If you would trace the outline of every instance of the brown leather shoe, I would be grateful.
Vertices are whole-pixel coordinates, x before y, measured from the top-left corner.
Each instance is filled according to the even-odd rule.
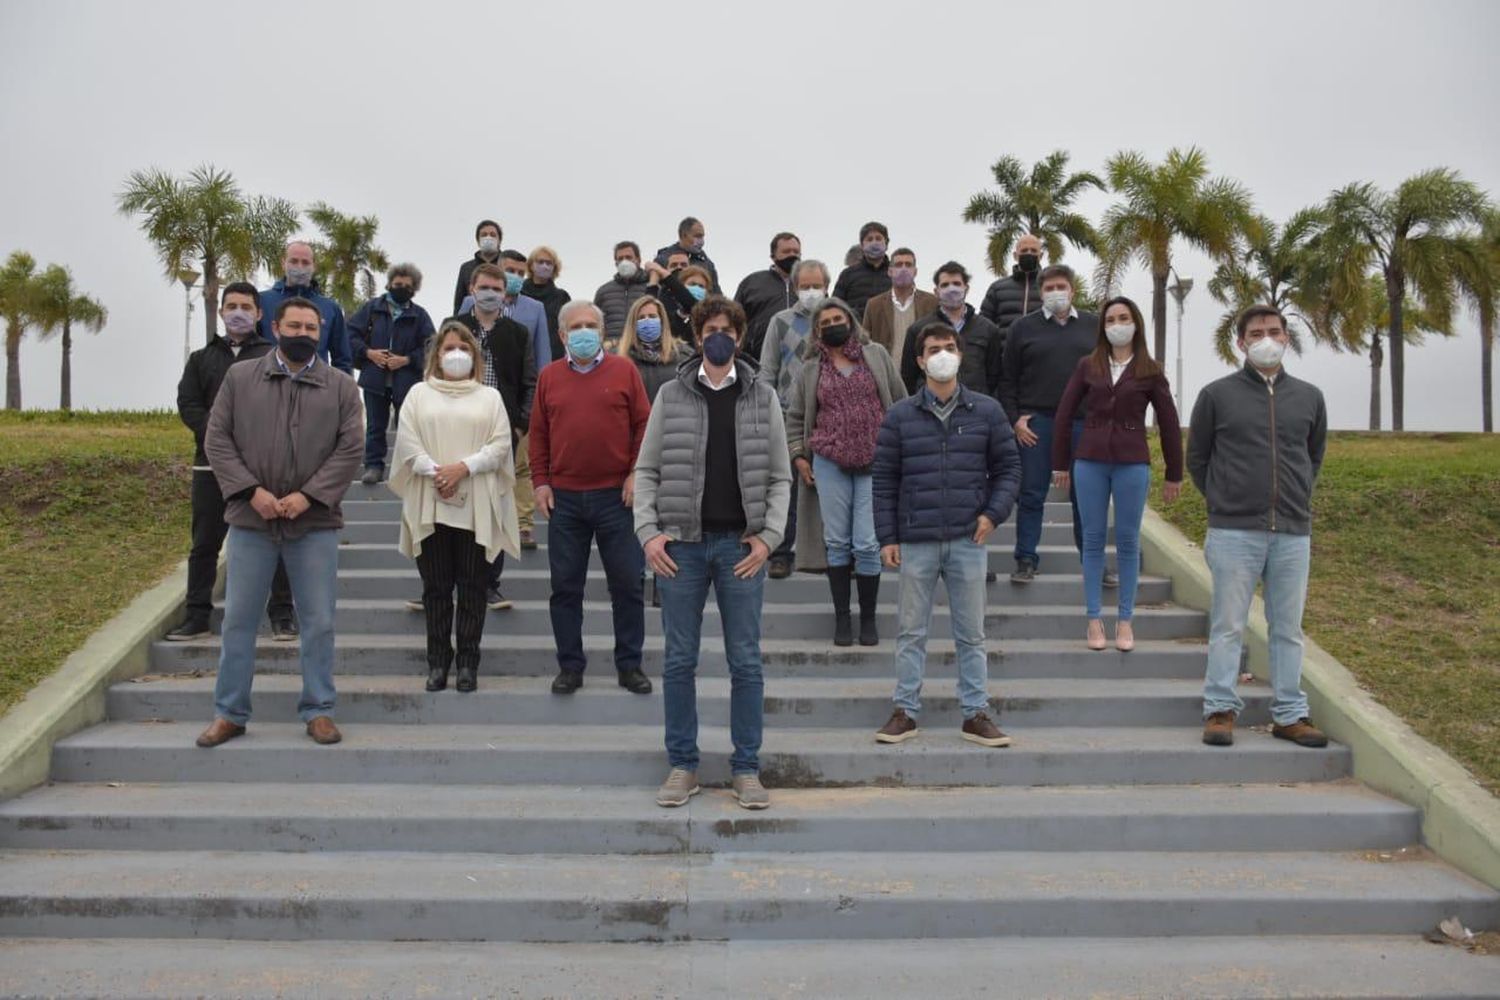
[[[203,748],[213,748],[245,733],[245,727],[233,723],[220,717],[216,717],[210,725],[197,737],[196,746]]]
[[[331,718],[326,716],[318,716],[308,722],[306,728],[307,734],[316,742],[323,745],[329,745],[339,743],[343,737]]]
[[[902,708],[895,708],[887,722],[876,734],[876,741],[882,743],[897,744],[917,735],[918,731],[917,723]]]
[[[963,723],[961,730],[961,739],[988,747],[1007,747],[1011,745],[1011,738],[1002,732],[989,717],[987,713],[981,712]]]
[[[1226,711],[1211,713],[1206,720],[1203,732],[1202,742],[1208,745],[1219,746],[1230,746],[1234,743],[1233,731],[1235,719],[1235,713]]]
[[[1273,725],[1272,735],[1277,738],[1292,741],[1303,747],[1316,748],[1327,747],[1328,739],[1324,733],[1309,723],[1309,719],[1305,717],[1287,726]]]

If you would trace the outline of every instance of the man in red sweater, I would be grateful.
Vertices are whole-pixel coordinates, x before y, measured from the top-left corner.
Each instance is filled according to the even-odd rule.
[[[573,694],[582,684],[587,661],[582,642],[584,593],[591,547],[596,539],[611,598],[615,639],[614,656],[619,685],[637,694],[650,694],[653,685],[641,670],[645,625],[643,591],[644,555],[634,532],[632,475],[651,407],[636,365],[625,357],[602,350],[603,313],[591,302],[577,299],[563,306],[557,321],[566,356],[546,366],[538,376],[531,419],[529,453],[536,505],[549,519],[548,549],[551,575],[550,614],[560,669],[551,687],[554,694]]]

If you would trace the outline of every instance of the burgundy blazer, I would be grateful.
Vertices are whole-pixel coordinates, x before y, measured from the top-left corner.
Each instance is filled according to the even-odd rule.
[[[1146,407],[1150,403],[1157,416],[1166,467],[1166,482],[1182,482],[1184,472],[1182,439],[1178,414],[1164,372],[1140,382],[1128,367],[1117,382],[1112,385],[1108,373],[1100,374],[1091,356],[1080,360],[1065,390],[1055,414],[1055,427],[1067,428],[1080,410],[1086,411],[1085,424],[1076,453],[1071,455],[1071,434],[1054,432],[1052,444],[1052,469],[1068,472],[1074,458],[1116,464],[1149,463],[1145,418]]]

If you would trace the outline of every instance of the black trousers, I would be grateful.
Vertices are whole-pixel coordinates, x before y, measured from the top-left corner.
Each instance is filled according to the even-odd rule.
[[[211,471],[194,471],[191,495],[192,516],[191,521],[192,546],[189,557],[186,607],[188,615],[206,621],[213,614],[212,593],[216,576],[218,558],[228,531],[224,518],[226,505],[216,479]],[[271,621],[288,620],[293,617],[293,601],[289,582],[284,565],[278,561],[266,613]]]
[[[423,601],[426,618],[428,667],[446,670],[454,663],[455,604],[454,595],[457,590],[456,610],[457,668],[477,670],[486,611],[485,588],[489,567],[483,548],[476,543],[473,532],[437,524],[432,535],[423,540],[417,564],[423,584]]]

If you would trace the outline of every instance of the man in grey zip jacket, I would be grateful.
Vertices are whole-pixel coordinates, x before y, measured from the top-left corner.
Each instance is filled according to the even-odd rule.
[[[651,410],[634,473],[635,529],[659,582],[665,643],[663,674],[665,742],[672,770],[656,796],[659,806],[681,806],[699,790],[695,680],[705,604],[711,584],[718,604],[731,683],[730,724],[733,789],[742,807],[761,810],[770,803],[758,776],[762,731],[763,673],[760,640],[765,563],[781,541],[790,502],[791,472],[781,407],[773,388],[759,378],[755,365],[736,357],[748,324],[741,306],[715,294],[694,307],[691,323],[703,352],[681,364],[677,379],[663,386]]]
[[[1309,571],[1312,491],[1324,454],[1328,416],[1320,389],[1286,373],[1281,364],[1288,340],[1284,316],[1272,306],[1258,305],[1244,310],[1236,320],[1239,347],[1248,356],[1245,367],[1208,385],[1200,392],[1191,417],[1187,467],[1209,510],[1209,527],[1203,551],[1214,580],[1204,704],[1204,743],[1231,746],[1235,719],[1244,707],[1236,691],[1245,626],[1257,583],[1262,582],[1268,629],[1273,735],[1309,747],[1326,747],[1327,738],[1309,722],[1308,700],[1300,688],[1303,647],[1302,621]]]

